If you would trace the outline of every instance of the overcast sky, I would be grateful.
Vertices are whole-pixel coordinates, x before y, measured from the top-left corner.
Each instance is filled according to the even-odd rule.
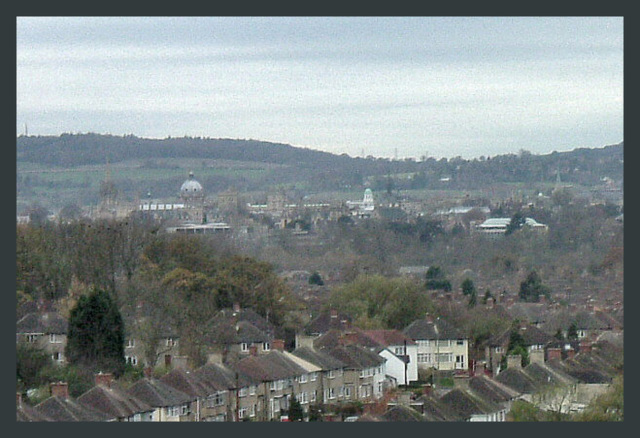
[[[583,147],[599,147],[623,141],[623,19],[614,17],[592,18],[483,17],[331,18],[308,17],[120,18],[17,18],[17,45],[16,134],[38,135],[90,132],[156,138],[191,136],[196,137],[256,139],[357,156],[396,157],[480,157],[528,150],[540,154]]]

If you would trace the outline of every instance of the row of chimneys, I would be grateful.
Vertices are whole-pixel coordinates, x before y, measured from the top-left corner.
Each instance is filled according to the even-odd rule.
[[[562,360],[562,349],[558,347],[551,347],[546,350],[547,361],[556,360]],[[534,350],[529,353],[530,361],[532,363],[536,363],[543,364],[545,360],[545,350]],[[507,358],[507,368],[521,368],[521,355],[509,355]],[[590,352],[592,349],[592,344],[589,342],[579,342],[579,351],[586,353]],[[574,357],[576,352],[573,348],[566,349],[566,358],[570,359]]]

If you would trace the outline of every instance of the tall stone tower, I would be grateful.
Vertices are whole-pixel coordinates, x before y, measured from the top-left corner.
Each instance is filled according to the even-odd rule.
[[[193,172],[189,172],[188,178],[182,185],[180,189],[180,198],[185,206],[186,219],[187,219],[195,223],[205,223],[204,206],[204,191],[202,186],[195,178]]]

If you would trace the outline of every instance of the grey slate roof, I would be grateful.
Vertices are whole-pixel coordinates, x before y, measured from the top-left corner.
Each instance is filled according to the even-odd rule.
[[[425,421],[421,414],[412,408],[406,406],[398,405],[390,408],[383,414],[382,413],[382,417],[385,421],[396,422],[408,422]]]
[[[352,369],[361,369],[379,366],[386,361],[385,359],[374,352],[358,345],[346,345],[344,346],[335,346],[337,347],[322,349],[328,354],[337,359],[345,364],[345,368]]]
[[[456,388],[441,397],[440,401],[448,406],[461,417],[467,421],[472,415],[483,415],[496,413],[504,409],[500,406],[487,400],[483,400],[462,389]]]
[[[494,378],[499,382],[521,393],[529,394],[533,393],[537,389],[538,385],[533,379],[524,373],[522,369],[518,368],[508,368],[500,373]]]
[[[115,418],[126,418],[138,413],[150,412],[154,410],[151,406],[135,397],[114,383],[112,382],[110,387],[99,385],[94,387],[77,398],[78,403],[92,408]]]
[[[217,391],[218,390],[213,384],[206,380],[201,378],[200,375],[193,372],[177,368],[171,371],[160,378],[160,381],[180,391],[193,397],[205,397]]]
[[[128,390],[130,394],[155,408],[181,405],[193,401],[194,397],[176,389],[157,379],[149,378],[146,377],[139,380]]]
[[[557,341],[554,337],[549,335],[541,330],[532,325],[525,324],[527,325],[521,325],[518,330],[524,341],[525,345],[529,346],[534,345],[546,345],[551,343]],[[487,342],[489,346],[508,346],[512,329],[509,328],[501,333],[493,337]]]
[[[445,320],[438,318],[431,322],[426,319],[421,319],[415,321],[405,328],[404,333],[406,336],[414,340],[432,340],[461,339],[465,338],[460,331],[451,324]]]
[[[42,422],[55,421],[42,413],[38,411],[33,407],[23,402],[17,404],[16,409],[16,422]]]
[[[56,334],[66,334],[68,325],[66,320],[56,312],[45,312],[43,313],[30,313],[21,318],[16,324],[16,333],[33,333]]]
[[[308,335],[324,334],[330,330],[334,329],[334,330],[343,328],[343,320],[347,326],[351,324],[351,317],[345,314],[338,312],[335,318],[331,316],[330,312],[323,312],[308,323],[304,329],[304,333]]]
[[[496,403],[504,403],[517,398],[520,394],[519,392],[499,382],[484,375],[479,375],[471,378],[469,384],[470,389],[481,398]]]
[[[236,377],[236,371],[230,369],[223,365],[215,364],[207,364],[195,370],[194,373],[199,379],[218,391],[228,390],[260,383],[261,381],[252,378],[238,371]]]
[[[277,351],[272,351],[265,355],[250,356],[242,359],[235,364],[235,368],[240,372],[260,382],[267,382],[293,378],[300,375],[307,374],[306,370],[293,361]]]
[[[308,347],[300,347],[292,352],[292,354],[313,364],[325,370],[331,370],[343,368],[345,365],[344,363],[323,351]]]
[[[442,402],[437,398],[431,395],[426,395],[418,398],[418,401],[422,402],[423,415],[426,421],[463,421],[463,418],[448,405]]]
[[[57,396],[53,396],[35,406],[35,410],[39,413],[49,418],[53,421],[62,422],[93,422],[114,421],[115,417],[96,410],[86,405],[79,403],[72,399],[65,399]]]

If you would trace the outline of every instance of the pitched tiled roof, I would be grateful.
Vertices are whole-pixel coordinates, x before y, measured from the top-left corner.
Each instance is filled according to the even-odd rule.
[[[16,421],[21,422],[42,422],[55,421],[42,413],[38,411],[33,407],[23,402],[19,402],[16,407]]]
[[[576,379],[572,377],[568,374],[559,370],[555,370],[548,366],[536,363],[531,363],[524,368],[524,372],[539,385],[556,384],[570,384],[575,383]]]
[[[114,421],[115,417],[96,410],[88,406],[71,399],[67,399],[56,396],[53,396],[35,406],[35,410],[39,413],[55,421],[62,422],[93,422]]]
[[[382,416],[382,418],[387,421],[394,422],[406,422],[425,421],[421,414],[414,409],[410,407],[399,405],[389,408]]]
[[[534,345],[546,345],[556,341],[556,339],[532,325],[524,324],[517,328],[524,341],[525,345],[529,346]],[[509,328],[501,333],[491,338],[487,343],[490,346],[507,346],[510,340],[512,328]]]
[[[460,416],[465,419],[469,419],[473,415],[483,415],[495,413],[500,411],[503,409],[494,403],[487,400],[483,400],[462,389],[456,388],[441,397],[440,401],[448,406]]]
[[[308,347],[300,347],[292,352],[292,354],[316,365],[325,370],[339,369],[344,367],[345,364],[322,350]]]
[[[180,391],[193,397],[205,397],[217,391],[214,385],[208,381],[202,378],[197,374],[193,372],[177,368],[171,371],[160,378],[160,381]]]
[[[194,397],[176,389],[159,380],[151,378],[142,378],[135,383],[129,390],[132,395],[155,408],[160,407],[175,406],[184,404],[194,400]]]
[[[426,395],[419,398],[418,401],[422,402],[423,415],[426,421],[461,421],[464,419],[448,405],[442,402],[437,398],[431,395],[427,396]]]
[[[153,408],[143,401],[138,399],[112,382],[110,387],[99,385],[82,394],[76,401],[115,418],[127,418],[135,414],[153,411]]]
[[[472,391],[482,398],[497,403],[503,403],[517,398],[520,394],[519,392],[499,382],[484,375],[479,375],[471,378],[469,382],[469,386]]]
[[[415,343],[412,339],[408,337],[400,331],[396,330],[365,330],[364,333],[375,341],[382,346],[403,345],[406,341],[407,345],[414,345]]]
[[[337,313],[333,318],[330,312],[324,312],[319,315],[310,321],[304,329],[305,334],[310,335],[319,334],[323,334],[331,330],[337,330],[345,328],[349,326],[351,322],[351,318],[347,314]]]
[[[236,363],[235,368],[239,371],[254,379],[263,382],[274,381],[291,378],[308,373],[305,369],[286,357],[281,353],[277,351],[272,351],[265,355],[250,356],[243,359]]]
[[[530,394],[534,392],[537,389],[538,385],[533,379],[525,374],[522,369],[516,368],[508,368],[500,373],[494,378],[499,382],[521,393]]]
[[[45,312],[43,313],[29,313],[19,320],[16,324],[16,333],[43,333],[47,334],[51,333],[56,334],[67,334],[67,320],[55,312]]]
[[[386,361],[385,359],[371,351],[358,345],[346,345],[344,346],[339,346],[324,349],[323,351],[344,363],[346,368],[355,369],[363,369],[378,366]]]
[[[417,320],[412,323],[404,330],[404,334],[408,337],[414,340],[433,340],[460,339],[464,337],[454,326],[445,320],[438,318],[431,322],[426,319]]]
[[[207,364],[195,370],[194,373],[198,378],[206,382],[206,384],[214,388],[218,391],[229,390],[260,383],[262,381],[251,378],[243,373],[237,372],[223,365],[217,364]]]
[[[364,331],[357,328],[353,328],[344,331],[332,330],[320,336],[313,341],[313,346],[316,348],[332,347],[338,345],[350,345],[352,344],[361,346],[372,349],[384,346],[373,338],[367,335]]]

